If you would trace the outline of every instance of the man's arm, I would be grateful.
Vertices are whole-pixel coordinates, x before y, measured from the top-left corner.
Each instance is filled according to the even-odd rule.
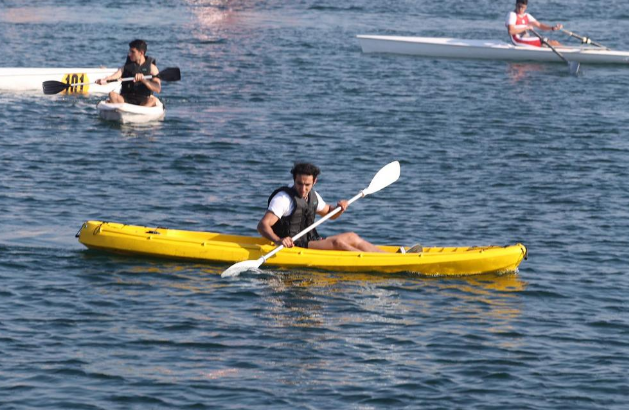
[[[341,200],[337,203],[336,207],[332,207],[331,205],[327,204],[326,205],[321,211],[317,212],[320,216],[324,216],[328,214],[338,207],[340,207],[341,211],[329,219],[335,220],[342,214],[344,213],[348,206],[349,205],[347,200]]]
[[[514,35],[523,33],[523,32],[527,31],[527,28],[525,28],[517,29],[514,24],[509,24],[508,27],[508,31],[509,35]]]
[[[534,21],[529,24],[542,30],[547,31],[555,31],[560,29],[564,26],[563,25],[558,23],[554,26],[552,26],[536,21]]]
[[[273,225],[279,221],[279,218],[272,212],[267,210],[266,212],[258,224],[257,227],[258,232],[265,238],[271,241],[277,245],[283,245],[288,248],[293,247],[294,245],[290,237],[282,238],[276,235],[272,228]]]
[[[538,28],[545,31],[555,31],[563,28],[563,24],[556,24],[555,26],[551,26],[541,23],[537,21],[531,21],[527,27],[520,28],[516,28],[514,24],[508,24],[508,31],[509,35],[514,35],[523,33],[533,27]]]
[[[136,74],[135,79],[136,82],[139,81],[143,82],[145,86],[151,90],[152,92],[159,93],[161,92],[161,80],[155,76],[159,74],[159,72],[155,64],[151,64],[150,74],[154,77],[150,79],[145,79],[143,74],[140,73]]]
[[[121,67],[113,74],[109,76],[96,80],[96,84],[103,85],[107,84],[108,79],[109,80],[116,80],[122,77],[123,68]]]

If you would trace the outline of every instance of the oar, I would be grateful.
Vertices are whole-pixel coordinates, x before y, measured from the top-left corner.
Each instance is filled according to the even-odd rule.
[[[348,205],[363,197],[377,192],[395,182],[400,177],[400,165],[398,161],[394,161],[383,167],[373,178],[369,186],[348,201]],[[272,251],[256,260],[249,260],[240,262],[233,265],[223,272],[221,276],[226,277],[236,276],[245,271],[258,268],[268,259],[284,248],[282,244]],[[294,242],[342,210],[338,207],[308,227],[291,238]]]
[[[578,72],[580,67],[580,63],[576,62],[571,62],[569,61],[537,32],[531,28],[528,29],[533,32],[541,41],[543,43],[548,46],[551,50],[565,62],[568,66],[571,74],[576,75]]]
[[[69,88],[84,85],[94,84],[97,82],[79,83],[66,83],[58,81],[45,81],[43,84],[43,92],[48,95],[57,94]],[[150,75],[143,77],[146,79],[150,79],[154,77],[159,78],[164,81],[179,81],[181,78],[180,69],[177,67],[170,67],[161,71],[155,76]],[[107,80],[107,82],[126,81],[133,81],[134,77],[125,78],[112,80]]]
[[[611,50],[609,48],[602,45],[598,43],[593,41],[589,38],[580,36],[570,31],[563,29],[561,29],[561,31],[570,36],[579,39],[582,43],[583,44],[592,44],[598,47],[603,48],[607,50]]]

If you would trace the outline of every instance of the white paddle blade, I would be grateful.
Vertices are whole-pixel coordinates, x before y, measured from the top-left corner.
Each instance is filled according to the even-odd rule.
[[[264,262],[264,258],[260,258],[256,260],[248,260],[237,263],[233,265],[223,272],[221,275],[222,278],[229,277],[237,276],[241,273],[250,270],[256,269],[260,267]]]
[[[579,74],[580,64],[581,63],[572,61],[570,63],[569,61],[569,66],[570,74],[575,75]]]
[[[385,166],[375,175],[370,184],[363,192],[364,195],[368,195],[377,192],[382,189],[397,181],[400,175],[400,165],[398,161],[393,161]]]

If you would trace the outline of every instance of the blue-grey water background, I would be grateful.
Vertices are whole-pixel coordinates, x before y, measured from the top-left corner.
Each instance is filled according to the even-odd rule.
[[[145,38],[160,67],[180,66],[183,81],[165,85],[161,94],[168,109],[165,122],[147,127],[118,126],[98,120],[94,106],[102,97],[45,96],[30,92],[0,92],[0,408],[9,409],[422,408],[621,409],[629,407],[629,279],[625,253],[629,243],[629,116],[627,111],[628,68],[584,66],[580,77],[570,76],[565,65],[445,60],[361,54],[356,34],[388,34],[507,39],[502,21],[514,2],[304,0],[278,1],[163,0],[146,3],[127,1],[1,0],[0,5],[0,67],[117,67],[123,63],[129,40]],[[323,168],[317,190],[330,202],[355,195],[389,161],[400,160],[403,174],[397,183],[353,205],[343,217],[320,228],[325,235],[352,230],[375,243],[440,245],[527,244],[530,256],[517,273],[469,278],[423,278],[416,275],[342,274],[334,272],[265,270],[263,275],[246,274],[232,281],[219,278],[224,266],[118,256],[84,250],[74,236],[83,221],[93,219],[165,227],[253,235],[271,189],[290,180],[289,168],[295,160],[310,160]],[[537,1],[528,10],[542,21],[556,22],[616,49],[629,49],[629,11],[625,1]]]

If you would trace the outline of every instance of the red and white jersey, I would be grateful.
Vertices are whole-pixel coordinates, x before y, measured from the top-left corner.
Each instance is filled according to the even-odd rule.
[[[505,26],[508,28],[509,25],[513,25],[516,29],[523,28],[527,27],[530,23],[537,21],[533,16],[528,13],[521,15],[519,15],[513,11],[508,13],[506,20]],[[523,32],[523,33],[510,36],[512,41],[515,45],[526,45],[540,47],[542,46],[541,40],[537,37],[528,36],[528,32]]]

